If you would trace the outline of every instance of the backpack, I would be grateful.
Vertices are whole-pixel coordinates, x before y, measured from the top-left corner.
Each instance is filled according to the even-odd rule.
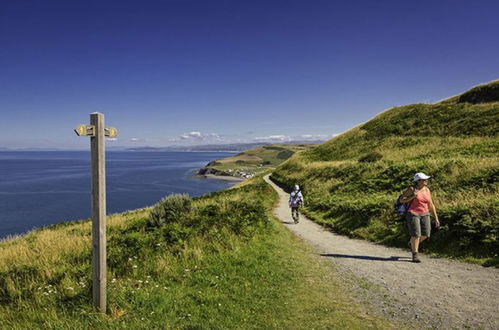
[[[411,204],[414,199],[407,203],[402,203],[400,200],[400,199],[403,195],[403,193],[399,195],[395,203],[394,204],[394,210],[396,214],[401,215],[406,215],[409,209]]]
[[[408,203],[401,203],[400,200],[401,196],[402,198],[402,194],[399,196],[394,204],[394,210],[396,214],[401,215],[405,215],[407,212],[409,208]]]
[[[298,206],[302,203],[302,199],[301,196],[300,191],[295,192],[293,191],[290,195],[290,205],[294,207]]]

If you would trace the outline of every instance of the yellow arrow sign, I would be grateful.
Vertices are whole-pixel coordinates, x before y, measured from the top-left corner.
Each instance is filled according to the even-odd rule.
[[[114,127],[108,127],[110,128],[105,128],[105,136],[111,138],[113,138],[117,136],[117,129]]]
[[[79,136],[94,136],[94,127],[90,125],[86,125],[80,124],[82,125],[79,125],[74,129],[75,133]]]

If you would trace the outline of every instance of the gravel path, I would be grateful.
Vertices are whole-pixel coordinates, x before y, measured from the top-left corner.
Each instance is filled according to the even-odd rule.
[[[275,185],[266,175],[265,179],[280,194],[279,203],[274,210],[274,215],[280,219],[287,228],[316,249],[320,255],[331,260],[337,267],[341,275],[357,289],[352,291],[357,298],[369,302],[375,309],[391,319],[395,319],[416,327],[441,328],[474,328],[499,329],[499,269],[485,268],[481,266],[421,255],[422,263],[416,264],[411,262],[409,249],[391,248],[361,240],[352,239],[332,233],[315,223],[301,216],[300,224],[293,224],[287,202],[289,195]]]

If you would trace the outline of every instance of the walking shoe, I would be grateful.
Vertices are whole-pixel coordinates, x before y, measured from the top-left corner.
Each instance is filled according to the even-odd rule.
[[[418,252],[413,252],[412,255],[412,262],[416,263],[420,263],[421,261],[418,256]]]

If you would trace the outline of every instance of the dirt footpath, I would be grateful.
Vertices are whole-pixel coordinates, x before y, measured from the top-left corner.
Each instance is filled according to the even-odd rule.
[[[301,216],[300,224],[293,224],[287,202],[289,195],[270,181],[267,175],[264,179],[276,189],[280,197],[278,206],[274,210],[274,215],[281,219],[287,228],[315,248],[320,255],[332,261],[337,267],[340,273],[353,287],[352,293],[359,299],[367,302],[387,317],[420,327],[437,328],[474,328],[499,329],[499,269],[491,268],[444,259],[428,257],[420,254],[422,260],[420,264],[412,263],[409,249],[405,250],[377,245],[366,241],[353,239],[331,233],[315,223]]]

